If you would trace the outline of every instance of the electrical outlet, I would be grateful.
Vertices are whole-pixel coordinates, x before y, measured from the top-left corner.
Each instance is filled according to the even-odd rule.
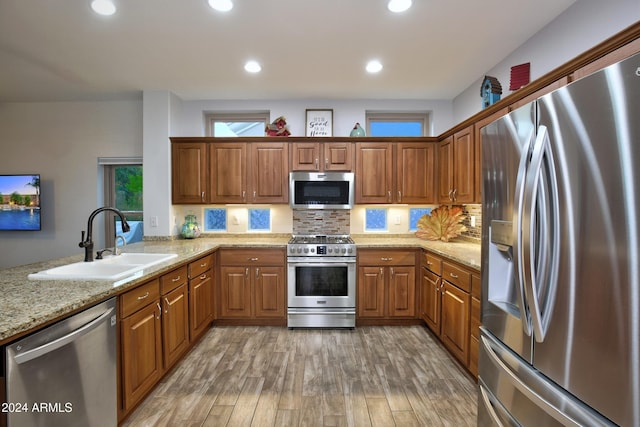
[[[474,216],[470,216],[470,223],[471,227],[476,227],[476,217]]]
[[[153,227],[158,227],[158,216],[151,216],[150,219],[150,226]]]
[[[401,219],[400,215],[396,215],[394,219],[394,225],[400,225],[401,223]]]

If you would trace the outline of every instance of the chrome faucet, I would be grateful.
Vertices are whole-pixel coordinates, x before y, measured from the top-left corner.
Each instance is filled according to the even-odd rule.
[[[85,249],[85,257],[84,261],[87,262],[93,261],[93,250],[94,244],[92,240],[92,229],[93,221],[96,215],[101,212],[106,211],[111,211],[115,213],[120,217],[121,221],[121,227],[123,232],[127,232],[131,229],[129,225],[125,218],[123,213],[117,209],[110,207],[103,207],[95,210],[91,213],[88,219],[87,229],[86,234],[86,240],[85,237],[85,231],[81,231],[81,241],[78,246]]]

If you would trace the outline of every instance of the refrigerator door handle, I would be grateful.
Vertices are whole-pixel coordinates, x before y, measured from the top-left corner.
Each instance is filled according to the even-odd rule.
[[[549,306],[543,308],[539,298],[541,286],[546,286],[549,291],[547,295],[554,295],[557,281],[559,249],[559,232],[557,178],[550,149],[549,132],[545,126],[539,126],[531,157],[531,161],[525,184],[523,225],[522,232],[525,239],[522,248],[524,287],[534,336],[537,342],[543,342],[547,332],[551,307]],[[542,214],[537,220],[539,230],[536,226],[535,216],[537,212]],[[544,302],[553,303],[553,297],[547,297]],[[547,169],[543,179],[543,170],[545,158]],[[539,257],[535,256],[535,250],[539,250]]]
[[[575,420],[559,409],[563,405],[554,405],[527,385],[514,371],[517,367],[517,360],[510,363],[508,359],[513,357],[507,351],[495,347],[487,337],[481,334],[480,338],[482,349],[489,358],[490,362],[497,366],[506,376],[508,381],[518,390],[532,402],[546,413],[565,426],[581,427],[583,424]],[[497,352],[501,352],[499,356]]]
[[[514,238],[513,247],[513,262],[518,300],[517,301],[521,316],[521,321],[524,332],[528,337],[532,335],[530,316],[527,307],[525,299],[523,268],[524,261],[523,256],[523,211],[525,187],[533,135],[531,134],[524,145],[518,168],[515,190],[515,194],[513,218],[513,234]]]

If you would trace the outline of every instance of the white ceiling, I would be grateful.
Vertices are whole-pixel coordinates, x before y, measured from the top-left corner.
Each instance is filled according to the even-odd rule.
[[[118,12],[110,17],[98,16],[91,11],[88,0],[0,0],[0,102],[111,99],[121,97],[139,97],[142,90],[169,90],[184,99],[452,99],[577,0],[416,0],[409,11],[399,14],[388,12],[385,0],[234,0],[235,6],[229,13],[219,13],[208,7],[206,0],[117,0]],[[378,75],[368,75],[364,70],[365,63],[374,57],[382,61],[384,68]],[[263,71],[256,75],[245,73],[243,63],[253,58],[262,63]]]

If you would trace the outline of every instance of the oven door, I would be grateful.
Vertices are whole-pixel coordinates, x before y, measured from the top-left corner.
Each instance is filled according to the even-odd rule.
[[[356,280],[356,258],[351,256],[337,259],[328,257],[317,258],[309,257],[288,257],[288,307],[293,308],[355,308]]]

